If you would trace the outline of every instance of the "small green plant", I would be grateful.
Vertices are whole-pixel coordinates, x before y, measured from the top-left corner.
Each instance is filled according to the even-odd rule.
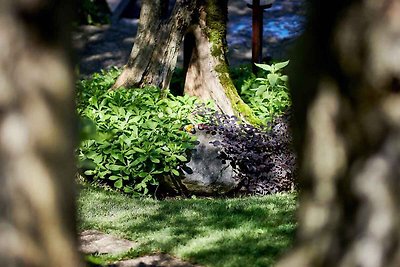
[[[271,122],[277,115],[281,115],[290,105],[290,98],[287,83],[288,77],[282,74],[282,69],[288,65],[290,61],[287,61],[269,65],[267,64],[256,64],[256,66],[265,71],[264,77],[260,77],[256,78],[252,76],[242,82],[241,91],[241,95],[244,101],[248,103],[258,117],[266,122]]]
[[[78,114],[82,117],[83,125],[87,126],[88,121],[92,121],[96,128],[96,134],[88,137],[87,132],[94,132],[90,129],[83,135],[86,139],[82,141],[78,151],[78,155],[81,170],[87,179],[109,185],[126,193],[141,194],[148,194],[150,187],[158,184],[157,177],[161,175],[180,175],[179,167],[188,161],[187,153],[195,146],[196,138],[183,131],[184,126],[196,122],[192,113],[198,103],[197,98],[186,96],[174,96],[167,92],[165,98],[158,88],[108,90],[114,82],[115,78],[119,72],[118,68],[112,70],[94,75],[92,79],[80,81],[78,85],[78,98],[77,102]]]
[[[252,65],[248,64],[244,64],[236,67],[232,67],[230,70],[230,75],[234,84],[238,91],[238,93],[241,93],[241,88],[244,87],[249,88],[252,84],[256,83],[256,78],[257,78],[252,71]]]
[[[102,24],[106,24],[110,23],[110,18],[111,12],[106,1],[104,0],[82,0],[78,6],[78,24],[80,25],[84,24],[91,25]]]

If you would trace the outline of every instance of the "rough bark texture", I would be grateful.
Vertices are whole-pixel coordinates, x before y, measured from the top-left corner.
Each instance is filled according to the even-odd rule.
[[[75,137],[73,126],[75,122],[74,117],[73,78],[71,65],[67,59],[71,57],[66,52],[69,45],[68,29],[71,24],[70,15],[72,1],[57,1],[43,0],[31,1],[1,0],[0,5],[0,237],[0,266],[67,266],[80,266],[76,252],[75,231],[74,180],[74,153],[73,148]]]
[[[293,72],[291,82],[294,110],[295,133],[300,160],[301,178],[300,185],[301,189],[297,243],[292,251],[276,266],[283,267],[331,267],[389,267],[400,266],[400,75],[400,1],[320,1],[314,0],[310,2],[311,10],[310,26],[297,53],[302,57],[292,61]]]
[[[226,25],[227,17],[227,0],[204,0],[200,6],[200,16],[197,24],[192,26],[190,38],[194,38],[194,44],[189,65],[187,69],[185,84],[185,93],[193,96],[197,96],[202,99],[207,100],[211,99],[215,101],[216,106],[224,113],[228,115],[235,115],[251,123],[259,123],[249,107],[241,100],[231,79],[229,73],[227,58]]]
[[[192,21],[196,8],[197,1],[177,0],[171,15],[166,20],[162,3],[164,0],[143,0],[137,36],[127,64],[124,68],[122,73],[112,88],[115,89],[122,87],[142,87],[146,85],[152,85],[164,89],[168,88],[174,70],[176,65],[178,54],[183,37]]]

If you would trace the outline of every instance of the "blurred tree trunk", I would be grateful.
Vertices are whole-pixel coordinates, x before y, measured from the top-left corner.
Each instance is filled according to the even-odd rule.
[[[74,114],[73,75],[68,53],[70,44],[68,31],[71,25],[72,1],[52,1],[48,0],[28,1],[2,0],[0,6],[0,191],[0,266],[24,266],[43,267],[52,266],[63,267],[80,266],[75,239],[74,171],[75,119]]]
[[[300,161],[301,178],[300,183],[301,190],[297,241],[291,253],[281,260],[277,266],[282,267],[349,267],[400,267],[400,81],[400,1],[333,1],[324,2],[313,0],[310,2],[311,12],[310,25],[297,52],[297,60],[292,60],[291,84],[293,100],[294,129]]]
[[[142,87],[146,85],[152,85],[164,89],[168,88],[173,72],[175,68],[180,47],[183,37],[196,14],[196,9],[197,1],[177,0],[171,15],[172,16],[168,16],[165,6],[165,0],[143,0],[142,5],[137,36],[128,61],[113,87],[115,89],[122,87]]]
[[[228,0],[206,0],[201,2],[199,19],[196,24],[192,26],[190,31],[185,39],[193,45],[189,54],[190,60],[185,68],[187,71],[184,90],[187,94],[198,97],[204,100],[213,99],[219,110],[228,115],[235,115],[251,123],[256,123],[258,122],[250,108],[241,99],[230,77],[227,56],[227,42],[226,38],[228,10],[227,8]],[[184,49],[190,49],[190,44],[186,44]]]

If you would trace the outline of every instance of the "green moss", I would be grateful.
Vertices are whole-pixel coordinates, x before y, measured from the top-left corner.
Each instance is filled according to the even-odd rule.
[[[212,49],[211,54],[215,57],[219,57],[223,56],[226,52],[226,44],[222,41],[225,40],[226,32],[227,10],[227,0],[208,0],[206,4],[206,11],[207,15],[206,18],[206,26],[207,24],[206,33],[208,38],[212,44]]]
[[[231,100],[232,106],[236,116],[243,118],[249,123],[256,125],[261,125],[262,121],[255,116],[251,108],[246,104],[243,101],[238,94],[236,89],[230,77],[228,65],[227,66],[225,56],[227,51],[226,36],[227,6],[227,0],[208,0],[206,4],[206,24],[207,26],[205,30],[208,38],[211,43],[211,55],[219,59],[221,63],[216,66],[215,70],[218,74],[219,79],[223,87],[228,98]]]
[[[245,103],[243,101],[238,94],[236,89],[230,77],[228,72],[223,72],[225,73],[219,73],[219,78],[221,83],[225,90],[225,92],[227,96],[231,101],[233,110],[234,110],[236,116],[241,117],[243,117],[246,121],[247,122],[253,125],[262,125],[263,123],[260,119],[256,117],[252,109]]]
[[[224,89],[227,96],[231,101],[233,110],[234,110],[236,116],[242,117],[249,123],[253,125],[261,125],[264,123],[258,118],[257,118],[251,108],[245,103],[243,101],[238,94],[236,89],[229,74],[229,70],[226,64],[222,63],[216,66],[215,70],[218,74],[219,79]]]
[[[215,71],[220,74],[229,73],[229,69],[227,65],[225,64],[220,63],[220,64],[215,67]]]

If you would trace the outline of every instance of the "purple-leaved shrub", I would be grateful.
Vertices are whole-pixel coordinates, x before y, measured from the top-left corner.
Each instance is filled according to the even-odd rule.
[[[290,117],[290,111],[278,117],[267,126],[263,127],[257,127],[241,122],[235,116],[228,116],[217,112],[211,113],[204,111],[198,115],[207,117],[208,123],[198,125],[197,129],[204,131],[208,134],[219,135],[218,141],[212,142],[214,146],[220,148],[219,157],[222,160],[230,163],[234,169],[238,179],[241,181],[238,190],[247,193],[261,195],[271,194],[279,192],[289,191],[295,188],[296,158],[292,146],[292,139],[289,125]]]

